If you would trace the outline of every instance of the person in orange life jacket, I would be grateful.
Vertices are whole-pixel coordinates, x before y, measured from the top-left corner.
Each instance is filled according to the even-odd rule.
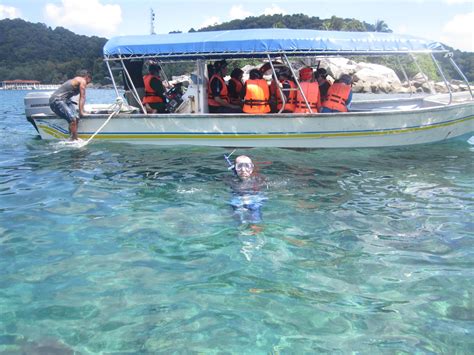
[[[243,112],[247,113],[258,114],[262,114],[269,113],[271,110],[269,103],[270,96],[270,92],[269,87],[266,81],[262,77],[261,72],[257,69],[252,69],[249,74],[249,78],[246,82],[243,89],[244,93],[244,99]]]
[[[231,72],[231,77],[228,83],[228,91],[230,103],[232,104],[241,106],[242,105],[242,101],[243,95],[242,97],[243,81],[242,83],[243,72],[240,68],[236,68]]]
[[[309,67],[305,67],[299,70],[300,81],[300,85],[306,99],[308,103],[311,108],[311,112],[309,109],[300,90],[297,91],[296,98],[295,113],[318,113],[321,106],[320,94],[319,87],[318,83],[312,81],[313,77],[313,69]]]
[[[326,100],[327,98],[327,92],[331,85],[331,84],[326,78],[328,74],[325,68],[318,68],[316,72],[315,73],[315,80],[318,82],[320,91],[321,100],[322,102]]]
[[[145,95],[142,102],[143,102],[145,108],[148,113],[164,113],[166,110],[166,102],[164,94],[165,90],[163,84],[159,75],[161,70],[160,66],[156,64],[150,64],[148,68],[149,73],[143,77],[145,88]]]
[[[322,104],[322,113],[341,112],[347,112],[350,104],[352,100],[352,79],[350,75],[346,74],[342,74],[338,80],[329,88],[327,100]]]
[[[209,80],[208,89],[208,105],[210,113],[238,113],[242,112],[240,106],[230,103],[228,92],[228,88],[224,78],[227,72],[227,62],[224,60],[214,62],[214,73]]]
[[[295,89],[296,85],[292,78],[291,71],[287,68],[282,68],[278,73],[278,78],[282,87],[283,94],[285,97],[285,106],[282,113],[290,113],[294,112],[295,108],[296,96],[297,90],[289,90],[291,89]],[[283,104],[281,97],[280,91],[277,87],[276,97],[277,103],[277,111],[278,113]]]

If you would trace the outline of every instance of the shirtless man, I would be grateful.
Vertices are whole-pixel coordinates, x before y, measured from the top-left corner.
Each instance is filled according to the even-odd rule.
[[[77,129],[79,118],[85,116],[84,108],[86,95],[86,87],[92,80],[91,74],[86,70],[81,70],[76,77],[67,81],[58,88],[50,97],[49,102],[51,110],[60,117],[66,120],[69,124],[69,131],[71,136],[71,140],[78,140]],[[78,94],[80,95],[78,104],[79,112],[78,114],[74,105],[70,98]]]

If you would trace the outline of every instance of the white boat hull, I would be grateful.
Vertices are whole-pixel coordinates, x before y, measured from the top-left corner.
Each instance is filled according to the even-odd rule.
[[[397,146],[436,142],[461,136],[474,132],[474,100],[451,105],[412,109],[400,109],[392,111],[375,110],[366,112],[356,112],[332,114],[272,114],[256,116],[241,114],[164,114],[160,115],[120,114],[112,118],[109,122],[96,136],[93,140],[123,142],[135,144],[220,146],[241,147],[335,148]],[[42,139],[68,139],[68,126],[66,121],[53,116],[35,115],[33,119]],[[108,117],[108,113],[89,116],[80,120],[78,133],[80,138],[87,139],[96,132]]]

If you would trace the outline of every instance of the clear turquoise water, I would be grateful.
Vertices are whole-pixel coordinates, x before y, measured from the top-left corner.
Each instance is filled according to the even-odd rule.
[[[0,353],[207,353],[350,353],[377,354],[384,353],[463,354],[474,353],[474,238],[474,146],[462,139],[436,145],[383,149],[318,150],[242,149],[237,153],[250,155],[261,164],[259,171],[267,179],[260,231],[240,222],[231,208],[231,177],[221,156],[230,150],[218,148],[161,148],[95,143],[81,149],[40,141],[23,115],[23,92],[0,92]],[[113,100],[114,92],[89,90],[89,101]]]

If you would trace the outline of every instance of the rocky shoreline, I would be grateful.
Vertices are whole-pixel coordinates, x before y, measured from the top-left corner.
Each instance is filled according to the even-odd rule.
[[[353,92],[358,93],[447,93],[448,89],[443,81],[437,82],[428,79],[425,74],[419,73],[409,79],[410,83],[405,80],[401,81],[394,70],[382,65],[363,62],[356,62],[352,60],[344,58],[324,58],[321,62],[321,67],[326,68],[331,78],[338,78],[341,74],[346,73],[353,77]],[[450,84],[451,91],[455,92],[468,90],[468,86],[464,81],[456,80],[452,80]],[[474,89],[472,85],[470,89]]]

